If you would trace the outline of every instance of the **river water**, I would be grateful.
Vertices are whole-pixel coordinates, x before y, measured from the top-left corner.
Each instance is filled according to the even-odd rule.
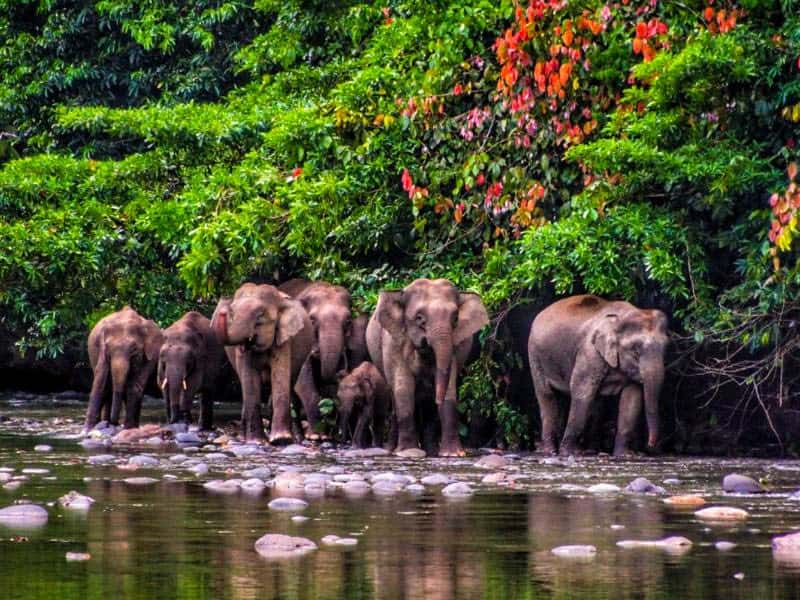
[[[347,451],[312,449],[292,456],[270,449],[256,456],[234,457],[220,444],[208,461],[209,450],[189,451],[189,463],[208,463],[209,473],[198,476],[171,456],[186,453],[176,445],[84,449],[75,438],[84,405],[43,399],[21,403],[5,395],[0,402],[0,466],[19,478],[23,468],[45,468],[48,473],[28,474],[17,489],[0,488],[0,508],[22,500],[44,505],[50,515],[46,525],[30,529],[0,528],[0,598],[132,598],[282,598],[477,598],[788,598],[800,596],[800,565],[776,561],[770,549],[771,537],[800,528],[800,501],[788,498],[800,485],[800,462],[667,457],[620,461],[601,456],[570,461],[547,460],[535,455],[510,456],[508,467],[494,471],[474,466],[481,452],[463,459],[401,459],[389,456],[363,457]],[[422,492],[366,493],[356,498],[330,483],[320,492],[267,487],[261,492],[218,493],[202,487],[208,480],[240,477],[243,470],[266,466],[274,473],[298,472],[372,476],[389,471],[418,478],[437,472],[470,484],[476,493],[466,498],[446,498],[440,485],[427,485]],[[702,522],[689,510],[668,507],[661,496],[616,492],[597,494],[587,489],[598,482],[623,486],[639,475],[665,487],[669,494],[700,494],[709,504],[745,508],[751,515],[746,521],[721,525]],[[320,548],[300,558],[270,562],[254,551],[254,542],[265,533],[280,533],[312,539]],[[734,471],[760,479],[771,491],[766,495],[732,496],[721,492],[721,477]],[[622,549],[615,544],[622,539],[653,540],[672,535],[687,536],[694,544],[682,555],[658,549]],[[304,523],[267,507],[269,500],[285,493],[308,500]],[[88,513],[64,509],[55,501],[73,489],[96,500]],[[592,544],[598,549],[593,557],[578,560],[554,556],[552,548],[567,544]],[[156,465],[129,470],[127,459],[142,453],[158,459]],[[330,534],[357,539],[354,546],[325,546],[319,540]],[[89,456],[114,453],[111,464],[89,465]],[[159,480],[149,485],[132,485],[122,480],[145,475]],[[145,408],[143,421],[157,421],[162,411],[153,405]],[[92,558],[82,562],[65,561],[66,552],[89,553]],[[484,476],[503,471],[505,484],[482,483]],[[714,547],[721,539],[737,545],[726,552]],[[33,451],[38,443],[53,446],[50,452]]]

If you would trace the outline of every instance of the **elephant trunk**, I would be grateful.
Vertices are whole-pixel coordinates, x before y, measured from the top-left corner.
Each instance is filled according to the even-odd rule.
[[[648,447],[653,448],[656,446],[659,436],[659,398],[664,376],[663,361],[657,360],[653,364],[649,365],[642,373],[645,412],[648,428]]]
[[[118,394],[124,393],[128,378],[130,367],[130,362],[127,356],[113,356],[111,360],[111,372],[113,393]]]
[[[227,324],[228,318],[228,313],[227,309],[220,309],[214,317],[212,324],[213,329],[218,341],[224,345],[232,345],[229,340]]]
[[[343,353],[344,345],[344,338],[341,330],[335,330],[331,331],[320,331],[319,340],[320,374],[323,381],[329,382],[335,380],[336,373]]]
[[[435,398],[437,405],[441,405],[444,401],[447,389],[449,383],[453,352],[452,333],[449,329],[431,333],[429,340],[435,355]]]
[[[339,410],[339,427],[341,439],[344,443],[348,440],[350,436],[350,410]]]
[[[166,388],[171,408],[170,414],[173,421],[177,420],[180,415],[181,406],[184,398],[186,382],[184,370],[176,366],[169,366],[166,371]]]

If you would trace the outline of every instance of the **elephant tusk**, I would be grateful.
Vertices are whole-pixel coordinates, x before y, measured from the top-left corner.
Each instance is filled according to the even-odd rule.
[[[165,377],[160,387],[163,392],[166,387],[168,382],[168,381],[166,377]]]
[[[185,378],[182,381],[182,386],[184,391],[188,390],[187,389],[187,384]]]

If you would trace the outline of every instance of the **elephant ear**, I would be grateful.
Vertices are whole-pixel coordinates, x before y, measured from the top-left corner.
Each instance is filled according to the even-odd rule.
[[[150,361],[157,360],[163,343],[163,335],[162,331],[154,321],[148,321],[146,328],[146,338],[144,348],[145,354],[149,362]]]
[[[619,347],[617,331],[618,321],[618,316],[613,314],[603,317],[600,323],[594,331],[592,335],[592,343],[605,362],[613,368],[617,367],[619,363],[618,353]]]
[[[287,342],[305,328],[305,321],[308,317],[306,311],[298,301],[293,300],[286,296],[280,304],[278,319],[275,337],[275,346],[281,346]]]
[[[382,291],[379,297],[379,301],[376,309],[378,320],[381,326],[394,336],[401,335],[405,329],[404,324],[404,300],[402,291]]]
[[[469,339],[489,322],[488,314],[479,295],[474,293],[459,293],[459,302],[458,323],[453,333],[453,344],[456,346]]]

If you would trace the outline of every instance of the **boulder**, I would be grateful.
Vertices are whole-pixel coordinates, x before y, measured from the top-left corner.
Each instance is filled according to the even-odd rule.
[[[723,489],[726,493],[743,494],[749,494],[766,493],[765,488],[757,481],[750,477],[734,473],[724,476],[722,484]]]

